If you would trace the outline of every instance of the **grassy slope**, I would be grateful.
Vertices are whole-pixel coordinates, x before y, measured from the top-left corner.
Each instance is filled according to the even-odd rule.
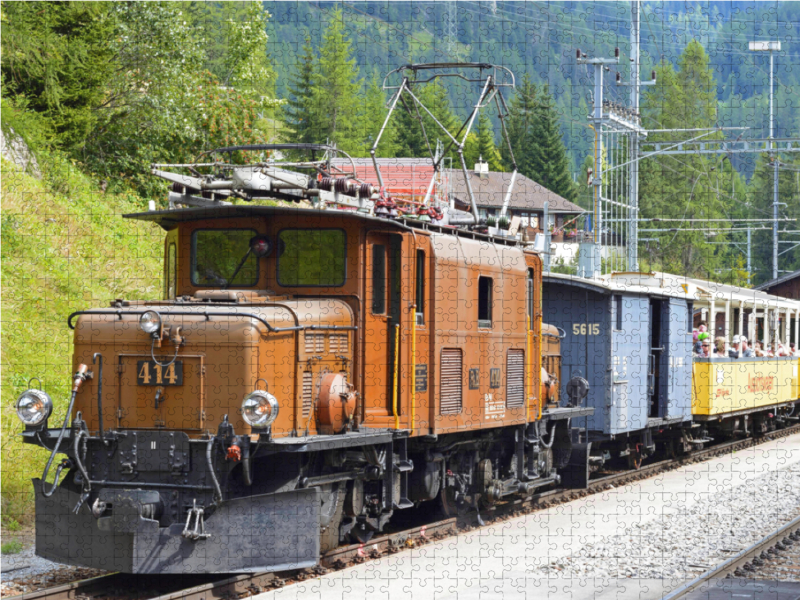
[[[32,493],[31,478],[40,476],[47,457],[45,450],[20,444],[17,434],[22,428],[14,408],[15,399],[27,386],[29,378],[38,377],[56,405],[50,426],[61,426],[68,397],[71,371],[72,334],[65,322],[71,311],[106,306],[115,298],[160,298],[162,286],[161,263],[163,234],[156,226],[123,219],[120,214],[141,210],[145,203],[134,196],[103,194],[92,181],[62,158],[42,159],[43,180],[36,180],[3,159],[0,188],[2,195],[2,331],[2,383],[0,387],[2,398],[0,456],[2,475],[2,512],[4,521],[29,522],[32,516]]]

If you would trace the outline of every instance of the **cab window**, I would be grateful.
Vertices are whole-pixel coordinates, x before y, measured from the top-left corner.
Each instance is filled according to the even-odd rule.
[[[177,269],[176,246],[174,242],[169,244],[168,248],[167,257],[166,290],[165,289],[166,299],[173,299],[176,297],[177,279]]]
[[[258,233],[252,229],[239,229],[233,230],[207,229],[194,231],[192,238],[192,263],[191,278],[194,285],[204,287],[253,287],[258,281],[258,259],[250,250],[250,240]]]
[[[346,274],[346,235],[342,229],[284,229],[278,234],[278,254],[277,277],[279,285],[287,287],[296,286],[314,286],[337,287],[345,284]]]

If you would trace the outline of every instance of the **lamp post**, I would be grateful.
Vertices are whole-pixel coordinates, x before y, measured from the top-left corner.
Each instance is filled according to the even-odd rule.
[[[774,83],[774,52],[782,50],[780,41],[757,41],[749,43],[749,50],[757,52],[770,52],[770,103],[769,148],[774,167],[773,182],[773,266],[772,275],[773,279],[777,279],[778,275],[778,172],[778,161],[774,151],[774,145],[773,141],[774,135],[773,127],[774,123],[773,110],[774,93],[773,89]]]

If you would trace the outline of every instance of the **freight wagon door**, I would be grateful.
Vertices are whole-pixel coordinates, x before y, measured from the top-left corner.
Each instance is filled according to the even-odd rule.
[[[364,403],[366,420],[386,418],[393,415],[394,369],[396,344],[400,320],[401,247],[402,236],[385,233],[371,232],[367,237],[365,324],[365,394]],[[400,402],[398,397],[397,410],[400,415]]]
[[[135,428],[140,429],[163,428],[186,430],[202,430],[204,423],[204,370],[203,357],[181,355],[170,364],[171,357],[155,354],[155,362],[150,354],[136,355],[120,355],[119,362],[118,422],[120,428]]]

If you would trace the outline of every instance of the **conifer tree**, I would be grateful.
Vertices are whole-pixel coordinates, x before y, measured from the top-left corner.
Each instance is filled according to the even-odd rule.
[[[405,100],[408,112],[402,104],[398,104],[398,156],[417,157],[429,157],[429,151],[417,117],[417,111],[411,98],[406,96]],[[458,131],[460,124],[458,118],[454,115],[446,88],[437,80],[413,90],[413,92],[452,136]],[[419,115],[424,125],[431,151],[435,151],[437,139],[442,141],[446,148],[450,141],[446,135],[424,110],[420,108]],[[457,157],[454,147],[447,153],[453,160],[456,167]]]
[[[537,110],[538,116],[529,130],[524,142],[525,152],[521,161],[517,159],[522,173],[553,192],[571,201],[576,200],[577,192],[570,173],[570,166],[558,121],[558,114],[547,86],[545,86],[540,96],[540,102]]]
[[[479,113],[478,120],[478,125],[474,135],[471,133],[465,145],[464,153],[466,163],[468,168],[472,168],[473,164],[482,158],[483,161],[488,163],[490,171],[500,172],[505,171],[501,155],[495,144],[494,133],[491,120],[485,109]]]
[[[303,49],[303,53],[299,58],[300,64],[295,76],[291,77],[288,86],[291,94],[284,109],[287,127],[291,133],[290,143],[319,143],[320,139],[316,132],[313,93],[315,82],[315,67],[317,60],[312,47],[310,36],[306,35]]]
[[[347,151],[356,150],[361,142],[357,120],[358,112],[359,74],[350,40],[346,36],[342,11],[338,9],[332,13],[328,26],[323,35],[317,72],[314,77],[312,92],[314,119],[317,131],[314,132],[320,141],[328,141]]]
[[[538,117],[537,108],[539,100],[539,91],[537,87],[531,80],[529,74],[525,73],[519,86],[509,104],[509,116],[506,122],[510,142],[518,168],[523,161],[524,156],[529,149],[526,145],[529,135]],[[503,143],[499,149],[506,169],[511,170],[513,165],[507,145]]]
[[[724,168],[719,157],[697,155],[688,160],[666,156],[657,156],[640,162],[640,202],[641,216],[645,218],[697,219],[730,218],[737,202],[732,202],[726,193],[736,184],[734,172],[729,168]],[[657,82],[644,96],[642,104],[643,124],[648,129],[685,129],[714,127],[716,123],[716,87],[708,56],[698,42],[691,41],[677,61],[678,71],[669,62],[656,67]],[[653,268],[669,272],[701,277],[728,275],[730,271],[720,272],[720,268],[729,261],[731,249],[721,245],[710,245],[706,234],[685,226],[682,230],[667,234],[657,233],[658,242],[657,253],[652,256]],[[654,133],[647,141],[674,140],[674,135]],[[692,133],[684,133],[687,139]],[[715,139],[712,134],[706,139]]]
[[[364,157],[370,156],[370,151],[385,120],[388,110],[385,105],[386,97],[381,85],[381,79],[375,71],[366,87],[363,103],[363,109],[360,114],[358,121],[363,130],[363,146],[355,154]],[[398,149],[396,123],[398,113],[396,110],[384,131],[375,155],[380,158],[394,158]]]

